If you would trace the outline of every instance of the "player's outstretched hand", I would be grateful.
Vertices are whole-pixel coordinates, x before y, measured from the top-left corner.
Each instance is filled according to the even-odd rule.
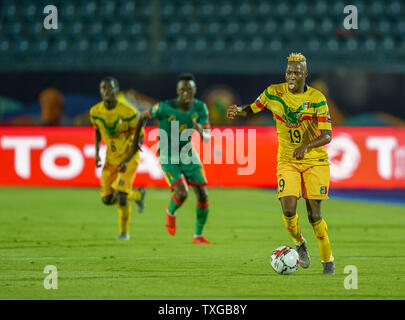
[[[95,164],[97,168],[101,167],[102,163],[101,165],[101,159],[99,155],[97,153],[96,157]]]
[[[227,118],[233,120],[237,115],[239,111],[237,105],[232,105],[227,108]]]
[[[202,126],[198,123],[197,123],[196,119],[193,119],[193,127],[197,132],[201,134],[203,130]]]
[[[298,160],[302,160],[307,152],[308,150],[308,146],[304,144],[296,149],[295,150],[293,154],[293,158],[294,157]]]
[[[125,172],[128,166],[128,162],[127,161],[123,161],[120,165],[118,169],[120,173],[121,172]]]

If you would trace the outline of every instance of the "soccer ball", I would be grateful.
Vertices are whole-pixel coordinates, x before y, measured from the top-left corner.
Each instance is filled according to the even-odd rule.
[[[282,275],[291,274],[295,272],[298,268],[300,263],[299,256],[296,250],[288,246],[280,246],[273,251],[271,256],[270,263],[275,272]]]

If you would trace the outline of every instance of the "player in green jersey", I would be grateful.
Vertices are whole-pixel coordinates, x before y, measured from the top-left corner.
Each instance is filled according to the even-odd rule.
[[[208,195],[204,169],[197,154],[191,146],[191,135],[194,131],[198,132],[204,142],[210,142],[210,127],[207,106],[201,101],[194,98],[196,91],[195,77],[191,74],[180,74],[177,83],[177,98],[160,102],[141,114],[135,130],[135,135],[132,147],[133,154],[140,149],[138,137],[147,120],[155,117],[159,122],[159,157],[165,177],[173,193],[169,204],[166,208],[166,228],[170,235],[176,235],[176,211],[184,202],[188,195],[188,185],[192,186],[197,196],[196,223],[193,244],[211,244],[202,234],[207,218],[209,210]]]

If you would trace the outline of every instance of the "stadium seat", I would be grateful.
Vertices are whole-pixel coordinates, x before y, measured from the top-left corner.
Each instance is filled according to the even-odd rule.
[[[126,31],[129,36],[139,36],[142,32],[143,31],[142,24],[139,22],[133,22],[131,23],[125,27]]]
[[[66,52],[69,47],[69,44],[67,39],[62,38],[58,38],[57,40],[56,38],[52,45],[52,51],[59,53],[59,54],[64,53]]]
[[[337,52],[339,50],[340,46],[340,44],[338,40],[333,38],[328,40],[327,39],[325,47],[327,51],[332,52]]]
[[[146,51],[148,48],[148,41],[145,39],[140,37],[135,41],[131,42],[129,47],[129,51],[139,54],[146,52]]]
[[[87,2],[82,5],[82,10],[81,15],[84,21],[89,21],[93,19],[96,18],[97,5],[95,1],[85,1]]]
[[[295,6],[293,12],[293,13],[297,19],[301,19],[305,17],[307,17],[311,14],[312,10],[310,10],[308,5],[307,3],[303,1],[299,1]]]
[[[40,39],[42,40],[34,41],[33,44],[33,48],[32,48],[34,53],[37,54],[42,54],[48,52],[49,44],[48,45],[48,40]]]
[[[225,19],[229,18],[229,17],[233,16],[234,12],[234,8],[230,2],[225,3],[219,4],[219,6],[217,10],[217,14],[220,18]]]
[[[19,38],[14,41],[14,51],[16,54],[20,54],[24,55],[29,49],[29,41],[25,38]]]
[[[129,42],[125,39],[117,39],[119,40],[115,40],[112,44],[112,50],[115,52],[121,53],[125,53],[129,48]]]
[[[373,52],[375,51],[377,47],[377,43],[375,39],[369,38],[364,41],[363,46],[364,50],[368,52]]]
[[[261,52],[265,47],[265,42],[262,37],[259,37],[257,36],[252,38],[248,45],[249,50],[253,52]]]
[[[221,24],[217,22],[212,22],[206,25],[206,34],[209,36],[215,36],[222,30],[221,28]]]
[[[96,21],[88,26],[88,35],[92,37],[100,37],[102,36],[103,28],[103,24],[100,22]]]
[[[241,28],[242,33],[247,36],[255,36],[258,32],[260,28],[259,24],[257,22],[253,21],[249,21]]]
[[[14,19],[18,17],[16,15],[17,11],[17,6],[15,3],[11,2],[4,2],[2,5],[1,16],[9,20],[16,20]]]
[[[196,36],[200,35],[203,31],[202,25],[198,22],[197,21],[193,21],[188,24],[184,31],[186,35],[191,36]]]
[[[232,42],[231,46],[231,50],[236,53],[240,53],[246,50],[247,46],[245,41],[240,39],[236,39],[236,40]]]
[[[376,25],[378,34],[383,37],[387,36],[391,31],[391,25],[389,21],[384,19],[385,20],[382,20]]]
[[[313,9],[310,11],[313,11],[315,19],[321,19],[328,15],[328,3],[325,1],[317,1],[314,5]],[[343,14],[343,9],[342,12]]]
[[[99,17],[100,17],[107,20],[112,20],[116,16],[115,13],[116,6],[114,1],[108,0],[104,0],[101,5],[100,8],[100,13]]]
[[[4,38],[0,38],[0,55],[2,55],[7,54],[10,48],[10,44],[8,40]]]
[[[386,12],[388,17],[392,20],[396,20],[403,19],[404,15],[402,14],[404,14],[403,10],[405,9],[404,6],[405,4],[400,2],[401,1],[391,1],[391,2],[387,4],[387,8]]]
[[[203,19],[209,18],[214,16],[215,12],[215,6],[209,3],[208,3],[201,5],[201,6],[198,12],[200,17]]]
[[[198,39],[194,39],[191,41],[191,45],[190,48],[195,52],[200,53],[200,54],[205,52],[207,50],[208,46],[208,45],[207,41],[203,38],[196,38]]]
[[[74,41],[73,43],[73,47],[74,51],[79,52],[77,53],[82,53],[87,52],[90,46],[89,41],[85,38],[80,38],[76,40],[78,41]]]
[[[39,11],[38,9],[39,9],[35,4],[31,3],[25,3],[21,8],[21,15],[23,19],[30,21],[37,19]]]
[[[177,9],[178,15],[181,19],[192,19],[193,14],[194,10],[194,8],[192,4],[187,2],[188,3],[186,3],[182,5]]]
[[[60,13],[63,13],[63,19],[66,21],[71,21],[75,19],[79,14],[78,6],[77,8],[74,3],[68,1],[63,3],[61,8],[58,10],[60,15]]]
[[[93,41],[90,45],[90,50],[95,53],[98,54],[104,54],[109,48],[109,42],[105,39],[100,39]]]
[[[135,1],[122,1],[124,2],[120,2],[120,4],[118,8],[118,15],[123,21],[127,21],[129,22],[134,21],[135,13],[137,8],[136,3]]]
[[[399,41],[405,39],[405,20],[399,20],[395,25],[394,30],[394,34],[398,37]]]
[[[232,22],[227,23],[224,28],[223,31],[225,34],[226,35],[232,37],[237,37],[237,35],[240,31],[240,24],[235,21],[230,21]],[[222,29],[221,26],[217,23],[212,23],[209,28],[209,33],[211,34],[215,34],[221,30]],[[246,30],[246,28],[243,28],[243,30]]]
[[[84,29],[84,24],[80,21],[75,21],[67,28],[66,33],[73,36],[83,36]]]
[[[21,22],[15,21],[17,22],[9,22],[7,26],[7,32],[9,36],[14,37],[20,36],[22,32],[23,25]]]
[[[107,35],[111,36],[112,37],[118,36],[122,33],[123,27],[121,23],[122,22],[113,22],[112,24],[108,25],[107,31]]]

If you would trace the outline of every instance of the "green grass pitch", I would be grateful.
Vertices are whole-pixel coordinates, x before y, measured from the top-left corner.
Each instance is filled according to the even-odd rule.
[[[178,234],[173,237],[166,232],[164,209],[170,197],[169,189],[149,189],[147,195],[147,208],[143,214],[138,214],[134,208],[131,229],[131,240],[126,242],[116,240],[118,232],[116,207],[107,207],[100,202],[98,189],[40,188],[0,188],[0,299],[145,299],[149,300],[206,299],[234,300],[241,299],[267,300],[276,299],[405,299],[405,231],[405,206],[331,199],[323,203],[323,215],[327,222],[336,266],[335,276],[323,275],[316,239],[306,217],[304,201],[300,200],[298,210],[303,233],[308,241],[312,262],[310,269],[300,269],[292,275],[282,276],[275,273],[268,264],[271,251],[281,245],[292,245],[281,218],[280,206],[274,191],[258,189],[210,189],[210,214],[204,234],[214,245],[195,245],[191,243],[194,231],[196,198],[192,192],[178,214]],[[58,290],[44,289],[44,267],[52,264],[58,269]],[[343,272],[348,264],[357,267],[358,289],[345,289],[345,278],[355,274]]]

